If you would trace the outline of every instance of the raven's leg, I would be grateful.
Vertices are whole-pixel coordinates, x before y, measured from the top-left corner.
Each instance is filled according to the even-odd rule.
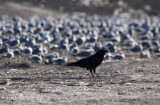
[[[90,69],[90,72],[92,76],[93,78],[94,76],[92,72],[92,69]]]
[[[96,68],[93,69],[94,75],[95,73],[98,78],[98,74],[96,72]]]

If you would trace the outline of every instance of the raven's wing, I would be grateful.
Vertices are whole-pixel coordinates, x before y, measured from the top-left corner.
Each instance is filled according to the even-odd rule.
[[[104,58],[98,55],[99,54],[95,54],[86,58],[80,59],[79,61],[75,62],[77,66],[84,68],[90,69],[94,69],[95,68],[100,64],[101,64],[101,63],[103,59]]]

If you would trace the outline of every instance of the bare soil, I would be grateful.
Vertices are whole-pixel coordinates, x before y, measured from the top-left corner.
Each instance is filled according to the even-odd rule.
[[[97,68],[97,72],[99,75],[99,77],[91,77],[89,71],[80,68],[74,67],[66,67],[62,65],[50,65],[31,63],[27,58],[21,57],[23,58],[8,59],[1,57],[0,62],[0,77],[1,83],[0,88],[0,101],[2,105],[29,105],[27,104],[34,105],[56,105],[54,104],[63,105],[73,104],[82,105],[92,105],[97,104],[104,105],[102,104],[113,105],[140,105],[138,104],[145,105],[158,105],[160,102],[160,59],[154,56],[149,59],[143,59],[139,58],[139,54],[128,54],[126,59],[122,61],[106,61]],[[4,82],[2,85],[2,80],[7,80],[7,83]]]

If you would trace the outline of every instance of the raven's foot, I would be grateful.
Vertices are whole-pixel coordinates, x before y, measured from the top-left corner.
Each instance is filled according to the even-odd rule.
[[[100,77],[97,75],[98,74],[94,75],[92,73],[91,77],[98,77],[96,78]]]
[[[99,78],[98,74],[95,73],[97,78],[98,76]]]
[[[91,76],[91,77],[95,77],[92,73]]]

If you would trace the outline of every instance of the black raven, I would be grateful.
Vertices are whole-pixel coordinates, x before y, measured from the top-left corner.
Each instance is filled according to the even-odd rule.
[[[102,62],[104,58],[105,53],[108,52],[110,52],[104,48],[100,49],[102,50],[99,50],[94,54],[88,57],[81,59],[76,62],[72,62],[65,65],[68,66],[77,66],[83,68],[87,68],[85,69],[90,70],[91,75],[94,76],[92,72],[94,72],[98,78],[98,75],[96,73],[96,67],[100,65]]]

